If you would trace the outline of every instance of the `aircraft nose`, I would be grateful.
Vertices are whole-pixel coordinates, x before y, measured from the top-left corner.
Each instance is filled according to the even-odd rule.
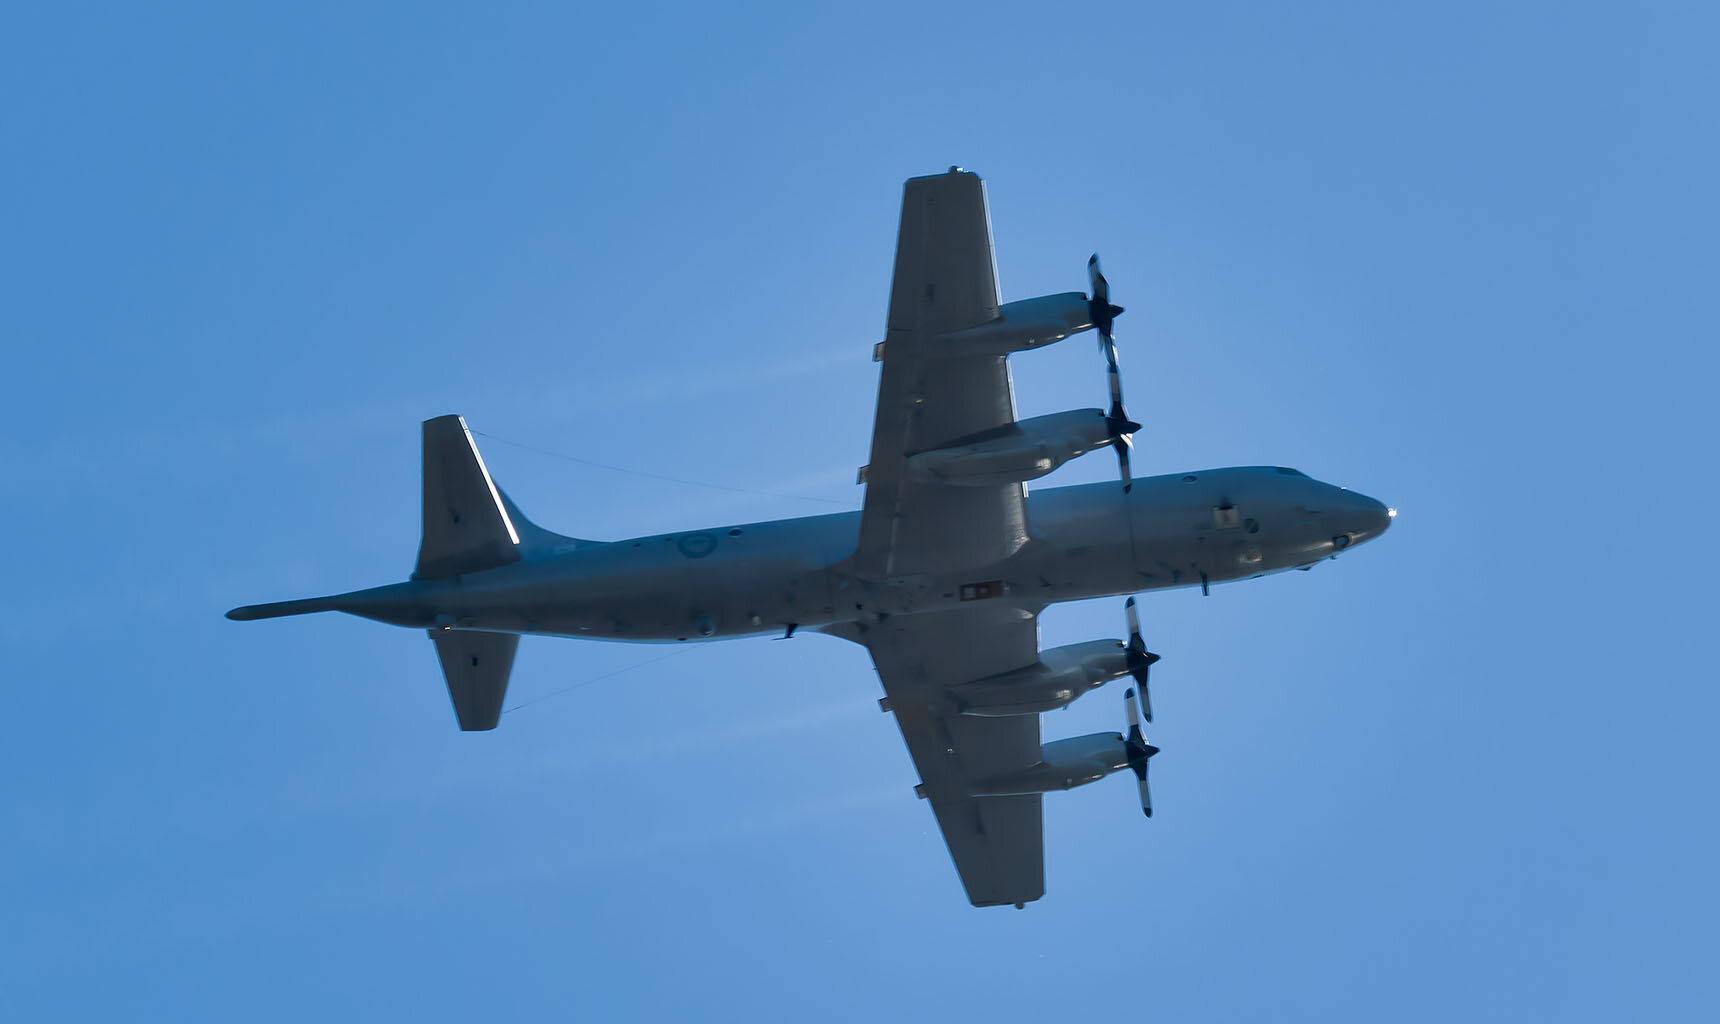
[[[1376,499],[1355,493],[1352,507],[1349,511],[1347,517],[1350,521],[1350,532],[1354,535],[1351,543],[1358,543],[1380,536],[1392,525],[1397,512]]]
[[[1392,525],[1397,511],[1370,497],[1345,490],[1342,498],[1331,511],[1327,521],[1334,531],[1334,542],[1339,550],[1380,536]]]
[[[1374,499],[1367,498],[1368,507],[1365,514],[1367,521],[1367,539],[1380,536],[1393,524],[1397,514],[1395,510]]]

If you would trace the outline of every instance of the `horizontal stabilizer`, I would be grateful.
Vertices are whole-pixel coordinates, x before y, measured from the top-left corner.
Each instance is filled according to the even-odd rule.
[[[517,634],[457,630],[433,629],[427,632],[436,646],[461,731],[482,731],[494,729],[498,723],[519,641]]]
[[[438,579],[496,568],[520,560],[519,538],[500,496],[461,416],[447,415],[423,422],[423,533],[414,580]]]

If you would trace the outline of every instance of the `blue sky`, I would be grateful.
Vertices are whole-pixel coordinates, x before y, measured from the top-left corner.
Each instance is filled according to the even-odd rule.
[[[5,309],[6,651],[0,1010],[13,1019],[415,1017],[1043,1019],[1073,1010],[1201,1020],[1700,1019],[1719,1011],[1713,670],[1717,213],[1715,12],[1701,4],[1203,5],[598,7],[59,5],[12,13],[0,42]],[[1047,897],[1022,913],[968,908],[862,650],[820,636],[675,649],[525,640],[500,730],[460,735],[423,636],[335,615],[234,625],[225,608],[403,579],[417,550],[419,419],[465,414],[501,484],[544,526],[597,539],[858,507],[853,469],[866,459],[901,179],[958,163],[987,177],[1005,299],[1083,287],[1086,254],[1101,251],[1113,287],[1141,474],[1233,464],[1288,464],[1400,507],[1391,535],[1310,573],[1143,599],[1158,671],[1154,819],[1144,823],[1120,780],[1047,799]],[[1104,365],[1085,338],[1013,361],[1023,414],[1100,404]],[[1047,646],[1118,633],[1120,601],[1048,611]],[[1117,727],[1120,701],[1102,693],[1046,720],[1049,737]],[[614,473],[502,443],[506,441],[748,494]],[[1102,457],[1064,468],[1048,485],[1106,478]]]

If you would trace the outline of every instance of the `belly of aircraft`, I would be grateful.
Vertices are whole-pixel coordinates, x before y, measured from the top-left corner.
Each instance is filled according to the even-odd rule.
[[[1162,477],[1138,480],[1127,497],[1114,485],[1090,485],[1045,491],[1030,498],[1031,540],[1007,561],[954,573],[905,574],[885,580],[862,579],[846,571],[846,557],[854,551],[856,517],[844,515],[669,534],[605,544],[540,566],[506,571],[530,582],[496,588],[496,601],[475,600],[464,627],[627,641],[678,642],[760,635],[998,601],[1035,611],[1052,603],[1243,579],[1305,564],[1311,557],[1271,502],[1246,491],[1247,479]]]

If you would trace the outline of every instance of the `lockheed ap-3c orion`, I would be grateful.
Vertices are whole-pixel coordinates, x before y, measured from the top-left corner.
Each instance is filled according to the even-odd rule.
[[[1155,753],[1139,723],[1152,720],[1147,675],[1158,657],[1145,648],[1132,595],[1125,602],[1128,636],[1040,650],[1037,615],[1051,603],[1234,581],[1311,565],[1383,533],[1396,513],[1376,500],[1281,467],[1241,467],[1132,479],[1129,458],[1135,425],[1124,411],[1112,325],[1118,315],[1096,257],[1088,262],[1091,293],[1070,292],[1000,304],[985,191],[978,176],[956,169],[906,182],[885,338],[873,351],[882,376],[860,511],[606,542],[565,537],[533,525],[493,482],[462,418],[444,415],[423,424],[423,533],[415,571],[408,581],[334,596],[236,608],[227,616],[238,621],[333,610],[430,632],[462,730],[488,730],[498,722],[519,636],[529,634],[644,642],[687,642],[815,630],[865,646],[922,780],[915,793],[929,802],[972,904],[1021,906],[1044,895],[1042,793],[1083,785],[1126,767],[1137,777],[1142,810],[1151,816],[1147,765]],[[1110,406],[1017,419],[1007,358],[1094,329],[1108,367]],[[1040,715],[1124,676],[1127,729],[1041,743]],[[1023,484],[1102,447],[1118,457],[1122,482],[1039,490],[1029,499]]]

